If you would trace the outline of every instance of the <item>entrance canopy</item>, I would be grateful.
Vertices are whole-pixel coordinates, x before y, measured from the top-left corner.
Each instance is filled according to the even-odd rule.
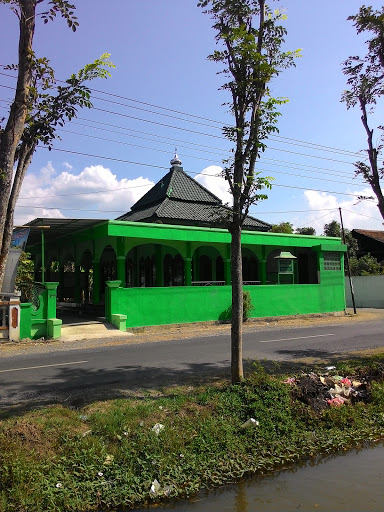
[[[104,224],[108,220],[104,219],[80,219],[58,218],[36,218],[25,225],[32,227],[30,231],[26,249],[28,251],[30,248],[41,244],[41,232],[37,227],[45,226],[49,226],[51,229],[44,229],[44,237],[47,242],[55,242],[59,240],[73,235],[78,232],[95,227],[100,224]],[[32,229],[34,225],[37,229]]]

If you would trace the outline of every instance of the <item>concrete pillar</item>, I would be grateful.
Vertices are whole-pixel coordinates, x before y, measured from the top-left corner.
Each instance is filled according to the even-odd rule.
[[[156,245],[156,254],[155,252],[156,260],[156,286],[159,287],[163,287],[164,285],[164,271],[163,267],[162,250],[162,246],[160,245]]]
[[[46,282],[45,285],[47,293],[46,318],[56,318],[56,310],[57,292],[58,282]]]
[[[120,280],[124,288],[126,285],[126,275],[125,260],[125,256],[120,255],[116,257],[117,263],[117,280]]]
[[[115,281],[107,281],[106,283],[105,304],[105,315],[106,321],[110,323],[112,319],[112,314],[116,313],[120,313],[117,311],[112,311],[112,296],[113,290],[114,290],[120,287],[121,283],[121,281],[117,280]]]

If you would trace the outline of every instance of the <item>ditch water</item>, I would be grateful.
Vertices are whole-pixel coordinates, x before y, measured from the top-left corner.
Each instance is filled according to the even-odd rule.
[[[371,447],[331,456],[315,464],[311,463],[302,466],[280,471],[271,476],[257,477],[212,492],[202,493],[190,501],[176,502],[163,507],[137,509],[133,512],[155,511],[160,512],[264,512],[268,511],[279,512],[315,511],[320,512],[382,512],[384,508],[384,443]]]

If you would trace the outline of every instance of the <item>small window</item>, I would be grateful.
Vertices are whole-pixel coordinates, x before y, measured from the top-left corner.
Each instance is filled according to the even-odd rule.
[[[340,253],[336,252],[324,252],[324,270],[334,271],[338,271],[341,270],[341,262]]]

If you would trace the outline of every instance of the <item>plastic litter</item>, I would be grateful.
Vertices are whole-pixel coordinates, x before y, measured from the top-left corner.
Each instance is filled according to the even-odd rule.
[[[295,385],[296,383],[296,379],[293,377],[289,377],[284,381],[283,382],[284,384]]]
[[[259,426],[259,421],[258,421],[253,418],[251,418],[246,421],[246,422],[242,424],[240,428],[244,429],[247,428]]]
[[[342,397],[338,396],[336,396],[336,397],[326,401],[332,407],[337,407],[342,406],[345,402],[345,401]]]
[[[150,492],[151,497],[155,497],[161,495],[166,496],[168,497],[171,493],[172,489],[172,485],[167,485],[162,488],[160,484],[156,478],[152,483],[150,489],[149,494]]]
[[[153,497],[155,497],[160,493],[161,487],[156,478],[152,483],[150,489],[150,495]]]
[[[152,431],[154,431],[158,436],[160,432],[165,428],[163,424],[157,423],[152,427]]]
[[[336,368],[336,366],[326,366],[325,369],[329,371],[337,369]]]

